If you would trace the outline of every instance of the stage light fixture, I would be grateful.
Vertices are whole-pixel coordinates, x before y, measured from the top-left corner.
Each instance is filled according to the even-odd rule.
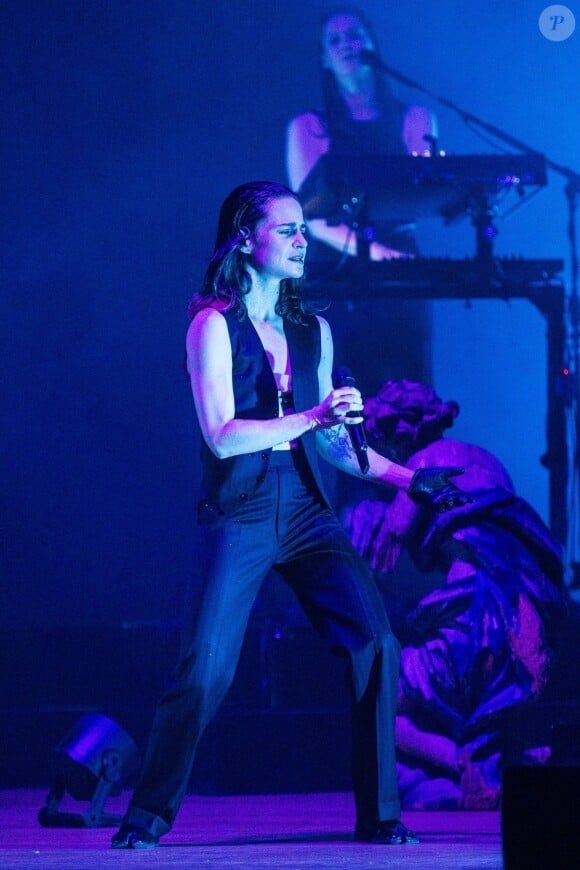
[[[54,749],[51,758],[51,767],[53,782],[44,807],[39,811],[38,820],[43,827],[96,827],[118,825],[121,816],[104,812],[104,805],[109,796],[119,795],[123,785],[138,768],[140,763],[138,750],[134,742],[117,723],[102,714],[91,713],[85,715],[71,728]],[[66,792],[77,801],[90,801],[89,809],[84,813],[61,812],[58,808]]]

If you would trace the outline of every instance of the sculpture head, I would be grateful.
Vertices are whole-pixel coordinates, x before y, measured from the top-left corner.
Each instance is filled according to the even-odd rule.
[[[404,461],[411,455],[431,443],[441,438],[445,430],[451,427],[459,412],[459,405],[456,401],[445,402],[427,385],[405,379],[395,381],[387,381],[380,389],[377,395],[366,400],[364,411],[368,440],[377,451],[390,458]]]

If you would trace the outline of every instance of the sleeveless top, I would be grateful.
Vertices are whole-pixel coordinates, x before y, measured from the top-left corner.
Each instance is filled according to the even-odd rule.
[[[233,368],[232,369],[236,419],[266,419],[279,416],[276,380],[257,332],[247,316],[240,320],[231,312],[224,312],[232,349]],[[209,521],[218,514],[227,515],[253,496],[265,479],[269,464],[271,449],[220,459],[215,456],[202,438],[201,443],[202,497],[198,507],[199,522]],[[294,408],[297,413],[318,405],[318,368],[321,352],[320,324],[315,316],[306,315],[304,324],[295,324],[285,318],[284,326],[291,362]],[[299,439],[314,479],[324,500],[328,504],[318,464],[314,432],[307,432]]]
[[[388,117],[382,116],[372,120],[355,120],[351,118],[345,118],[331,132],[330,152],[342,155],[359,155],[406,154],[406,149],[402,137],[404,119],[407,107],[403,104],[397,102],[393,111]],[[322,123],[326,126],[325,118],[321,117]]]

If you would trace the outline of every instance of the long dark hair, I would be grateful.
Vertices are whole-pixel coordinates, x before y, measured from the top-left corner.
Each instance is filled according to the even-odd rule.
[[[327,25],[331,19],[338,15],[347,15],[357,18],[366,31],[371,40],[374,53],[382,60],[379,42],[373,26],[364,12],[357,7],[338,7],[325,15],[320,21],[319,34],[319,53],[321,68],[321,86],[324,109],[324,121],[331,139],[334,131],[347,128],[351,119],[349,111],[340,91],[336,78],[331,71],[323,66],[322,61],[324,50],[324,33]],[[401,105],[400,101],[396,99],[386,80],[385,76],[375,74],[375,91],[377,105],[382,116],[386,117],[400,109]]]
[[[220,210],[215,246],[199,292],[194,295],[188,306],[188,313],[191,319],[201,308],[216,307],[223,311],[234,311],[241,320],[247,313],[244,298],[251,288],[250,276],[245,268],[247,257],[239,248],[255,229],[258,223],[266,217],[269,203],[277,199],[291,198],[298,202],[298,196],[287,187],[279,183],[266,181],[253,181],[236,187],[225,199]],[[296,322],[302,322],[304,318],[301,287],[302,281],[298,279],[283,279],[280,284],[280,293],[276,308],[278,314]]]

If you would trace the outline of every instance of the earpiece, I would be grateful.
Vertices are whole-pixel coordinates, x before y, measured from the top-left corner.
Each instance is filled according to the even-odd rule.
[[[250,238],[250,231],[248,227],[242,226],[239,231],[242,241],[239,242],[239,248],[242,253],[251,253],[252,249]]]

